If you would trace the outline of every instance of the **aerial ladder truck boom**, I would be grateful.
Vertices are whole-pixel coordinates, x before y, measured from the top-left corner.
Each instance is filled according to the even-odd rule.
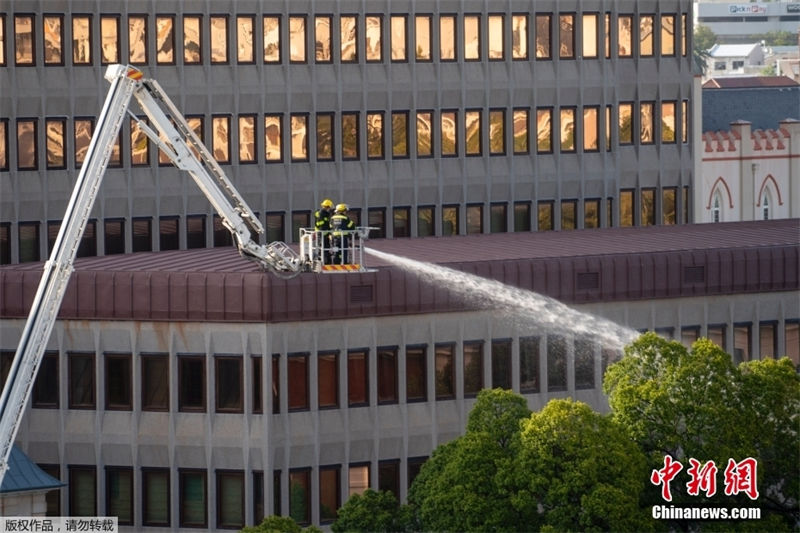
[[[0,485],[8,468],[8,459],[39,367],[69,281],[78,247],[124,119],[129,116],[137,122],[141,130],[162,150],[175,166],[189,173],[221,218],[223,224],[231,233],[240,254],[281,277],[292,277],[302,272],[364,272],[362,243],[371,228],[359,228],[349,236],[348,244],[351,263],[346,265],[327,265],[322,258],[330,256],[329,240],[323,232],[301,229],[299,253],[280,240],[262,246],[253,236],[264,233],[264,228],[183,116],[155,80],[144,78],[142,71],[130,66],[110,65],[104,75],[111,85],[101,112],[83,164],[79,173],[49,260],[45,262],[42,277],[36,293],[0,399]],[[150,120],[150,126],[128,110],[133,97]]]

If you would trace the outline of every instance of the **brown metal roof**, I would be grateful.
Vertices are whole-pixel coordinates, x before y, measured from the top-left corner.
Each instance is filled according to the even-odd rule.
[[[800,289],[800,219],[768,221],[549,232],[514,233],[367,241],[370,248],[420,261],[446,265],[542,293],[568,303],[629,300]],[[366,263],[378,271],[358,274],[303,274],[288,281],[260,271],[255,264],[240,257],[232,247],[181,251],[144,253],[78,259],[60,312],[61,318],[213,321],[245,321],[272,322],[460,310],[467,305],[440,287],[431,287],[419,281],[416,276],[368,254]],[[25,317],[41,277],[41,263],[0,266],[0,317]]]
[[[730,89],[753,88],[792,87],[800,85],[798,82],[787,76],[732,76],[726,77],[711,78],[704,83],[702,89]]]

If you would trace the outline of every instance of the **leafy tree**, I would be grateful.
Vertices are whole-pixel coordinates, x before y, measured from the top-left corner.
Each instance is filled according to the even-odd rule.
[[[241,530],[242,533],[321,533],[320,529],[314,526],[302,528],[290,517],[273,515],[265,518],[259,525],[246,527]]]
[[[755,40],[762,40],[767,46],[795,46],[797,43],[797,34],[786,30],[774,30],[766,33],[754,36]]]
[[[414,531],[411,509],[406,505],[400,506],[394,495],[389,491],[382,491],[378,492],[368,488],[363,494],[355,494],[339,509],[338,518],[331,526],[332,532],[339,533],[363,531],[378,532],[391,532]]]
[[[718,36],[707,26],[699,25],[695,27],[693,38],[693,60],[696,70],[703,74],[707,72],[707,63],[710,57],[709,51],[717,42]]]
[[[777,72],[775,63],[771,65],[767,65],[760,71],[760,75],[765,76],[776,76]]]

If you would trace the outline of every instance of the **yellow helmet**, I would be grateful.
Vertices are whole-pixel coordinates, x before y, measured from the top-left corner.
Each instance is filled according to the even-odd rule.
[[[336,206],[335,211],[337,213],[343,213],[349,210],[347,204],[341,203]]]
[[[329,209],[333,207],[333,203],[331,199],[326,198],[320,204],[322,208],[326,208]]]

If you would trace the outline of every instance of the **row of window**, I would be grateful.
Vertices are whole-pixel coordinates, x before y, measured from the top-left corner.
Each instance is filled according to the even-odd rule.
[[[368,208],[365,220],[361,208],[352,208],[349,214],[357,226],[367,225],[373,228],[369,237],[374,238],[470,234],[584,229],[610,227],[615,224],[614,199],[588,198],[584,199],[540,200],[534,205],[529,201],[491,203],[488,207],[480,204],[429,206],[418,206],[413,210],[408,206],[393,207],[388,214],[385,207]],[[160,216],[155,229],[152,217],[109,218],[102,221],[88,220],[76,257],[98,256],[98,234],[103,246],[102,255],[137,252],[233,246],[231,235],[218,215],[214,215],[209,229],[207,215]],[[616,223],[623,227],[688,223],[689,205],[689,188],[684,186],[680,200],[678,187],[664,187],[658,196],[656,188],[644,188],[639,191],[624,189],[619,192]],[[42,260],[41,222],[24,221],[17,224],[18,263]],[[266,242],[287,241],[286,213],[270,212],[265,215]],[[298,243],[300,228],[311,227],[311,210],[291,211],[289,241]],[[11,264],[12,223],[0,223],[0,264]],[[46,225],[47,253],[51,252],[61,226],[61,221],[48,221]]]
[[[169,468],[143,467],[137,473],[131,466],[104,466],[105,490],[102,494],[102,510],[98,508],[98,482],[96,465],[66,465],[69,516],[117,516],[119,525],[155,527],[172,527],[171,480],[176,473]],[[283,509],[282,500],[284,476],[281,470],[273,470],[271,514],[286,514],[305,526],[312,521],[312,472],[317,474],[319,498],[317,502],[319,520],[323,525],[336,519],[339,507],[353,494],[362,494],[370,485],[372,464],[366,462],[347,464],[343,481],[341,464],[289,469],[288,479],[288,509]],[[209,528],[209,499],[208,470],[201,468],[177,468],[178,493],[177,514],[179,527]],[[244,470],[216,469],[214,473],[216,529],[240,529],[245,526],[246,483]],[[377,462],[378,490],[388,490],[400,495],[400,459],[390,459]],[[259,524],[265,516],[266,490],[263,471],[250,471],[252,478],[251,507],[253,524]],[[59,491],[55,490],[47,493],[47,516],[62,516]],[[411,457],[406,460],[408,488],[427,457]],[[61,478],[60,465],[39,464],[43,470],[57,479]],[[141,523],[137,524],[135,518],[136,507],[140,509]]]
[[[265,162],[283,162],[287,151],[292,162],[325,161],[362,159],[362,136],[365,142],[367,160],[435,157],[518,155],[530,154],[530,134],[535,135],[537,154],[589,152],[611,151],[613,134],[619,145],[689,142],[689,101],[664,101],[621,102],[614,106],[586,106],[538,107],[533,111],[527,108],[502,108],[453,110],[397,111],[388,113],[381,111],[368,112],[316,113],[267,114],[261,122],[256,114],[239,114],[232,128],[232,116],[215,114],[211,119],[210,150],[219,163],[257,164],[262,149]],[[68,140],[72,145],[74,167],[79,168],[84,160],[94,131],[94,118],[74,118],[69,130],[66,117],[44,118],[46,169],[65,169],[68,165]],[[39,167],[40,118],[17,118],[15,135],[9,135],[9,120],[0,118],[0,171],[10,169],[9,137],[16,143],[16,169],[36,171]],[[137,121],[130,119],[126,136],[130,167],[150,165],[150,142]],[[120,168],[122,161],[122,131],[117,138],[109,165]],[[204,117],[190,116],[186,120],[202,140],[204,130]],[[170,165],[169,159],[159,149],[158,164]],[[288,117],[288,132],[284,123]],[[531,130],[531,118],[536,123]]]
[[[240,64],[281,64],[288,58],[289,63],[339,63],[401,62],[462,61],[538,60],[610,57],[644,57],[687,55],[689,30],[687,13],[618,14],[591,12],[564,12],[560,13],[471,14],[378,14],[356,15],[302,14],[257,16],[253,14],[211,15],[186,14],[179,17],[173,14],[132,14],[125,17],[126,27],[121,27],[123,18],[117,14],[100,14],[98,26],[91,14],[72,14],[67,24],[62,14],[37,15],[18,12],[11,17],[14,48],[13,63],[18,66],[31,66],[40,61],[45,65],[65,65],[69,56],[72,65],[90,65],[115,63],[174,65],[181,59],[184,65],[203,64],[207,56],[209,64]],[[4,13],[0,17],[0,65],[8,65],[6,17]],[[679,24],[680,44],[676,39],[676,29]]]

